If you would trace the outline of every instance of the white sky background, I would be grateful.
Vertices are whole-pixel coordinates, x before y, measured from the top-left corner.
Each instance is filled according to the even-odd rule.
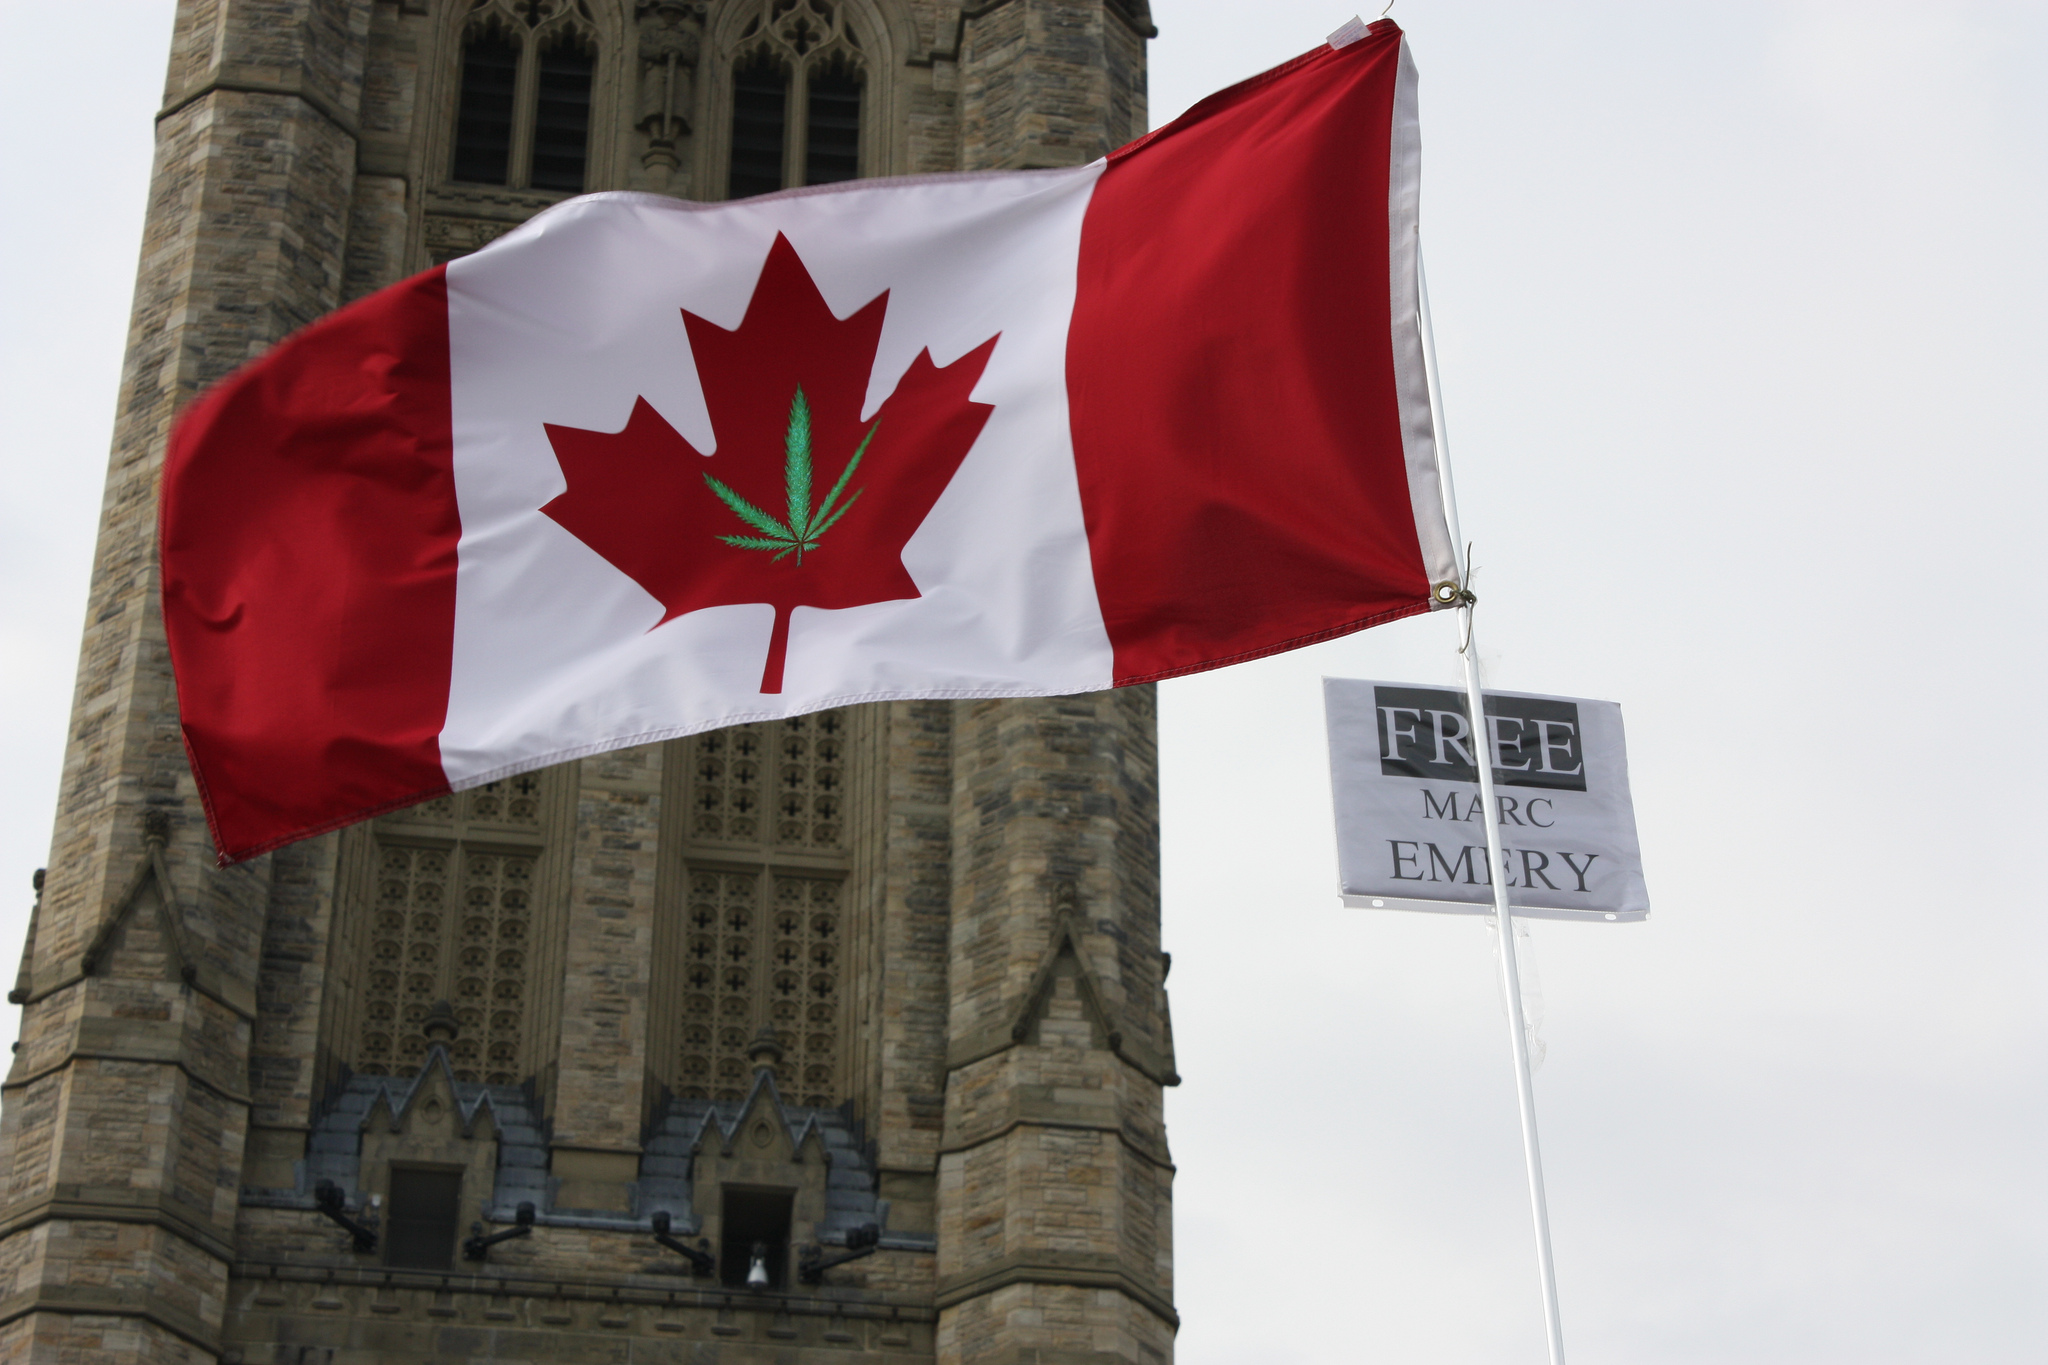
[[[2041,578],[2048,236],[2048,8],[2035,3],[1403,3],[1423,77],[1424,223],[1465,531],[1478,545],[1484,657],[1493,685],[1622,701],[1654,913],[1647,925],[1534,925],[1549,1057],[1537,1077],[1567,1339],[1574,1362],[2038,1362],[2048,1348],[2048,1067],[2040,847],[2029,811],[2043,759]],[[1181,1365],[1346,1361],[1525,1362],[1542,1351],[1507,1047],[1485,929],[1473,920],[1344,911],[1337,904],[1318,689],[1323,673],[1442,683],[1456,678],[1448,621],[1423,620],[1164,687],[1166,928],[1183,1086],[1171,1096]],[[0,408],[7,415],[0,557],[0,943],[10,972],[34,869],[45,861],[169,30],[170,0],[57,6],[0,0],[17,60],[1,87]],[[1160,123],[1206,93],[1312,46],[1351,11],[1305,0],[1156,0],[1152,108]],[[92,77],[33,53],[92,51]]]

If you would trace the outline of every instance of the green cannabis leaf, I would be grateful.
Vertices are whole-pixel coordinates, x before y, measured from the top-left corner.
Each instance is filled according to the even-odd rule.
[[[710,473],[703,475],[708,486],[740,519],[764,534],[760,535],[720,535],[717,539],[740,548],[773,552],[775,562],[794,551],[800,565],[805,551],[816,549],[820,538],[847,512],[864,490],[857,490],[842,503],[837,502],[860,462],[880,423],[871,426],[825,499],[814,512],[811,507],[813,472],[810,407],[800,385],[792,402],[785,444],[785,473],[788,519],[784,522],[759,509]]]

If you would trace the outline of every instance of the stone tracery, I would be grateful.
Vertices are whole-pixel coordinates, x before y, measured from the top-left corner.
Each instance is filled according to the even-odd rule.
[[[584,0],[473,0],[462,30],[457,117],[449,175],[456,181],[577,192],[585,188],[592,82],[598,54],[597,28]]]
[[[534,874],[540,848],[539,778],[529,775],[438,798],[378,822],[367,974],[352,1067],[365,1075],[411,1075],[423,1064],[430,1044],[427,1023],[437,1004],[448,1003],[459,1031],[449,1048],[458,1081],[512,1085],[523,1079],[522,1035],[532,931]]]
[[[743,1098],[754,1070],[747,1051],[763,1029],[772,1029],[781,1055],[774,1068],[781,1090],[791,1101],[823,1108],[841,1101],[842,1027],[847,719],[843,711],[711,731],[691,741],[685,888],[680,1050],[676,1066],[675,1093],[684,1098],[731,1101]]]

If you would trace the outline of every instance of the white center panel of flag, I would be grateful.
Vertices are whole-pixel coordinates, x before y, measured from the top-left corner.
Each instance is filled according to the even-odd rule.
[[[851,701],[895,696],[1060,694],[1109,686],[1113,660],[1094,586],[1068,427],[1064,370],[1082,222],[1101,165],[1025,175],[937,177],[707,206],[623,193],[574,200],[448,268],[453,460],[462,522],[453,669],[441,760],[457,787],[581,752]],[[919,597],[830,610],[797,605],[790,614],[783,691],[761,691],[775,608],[765,602],[710,606],[663,621],[663,602],[540,509],[568,487],[547,426],[618,433],[641,398],[702,456],[725,456],[693,359],[684,311],[725,329],[739,328],[778,233],[790,242],[834,316],[844,319],[888,291],[861,420],[872,419],[925,349],[940,368],[998,337],[970,397],[994,408],[957,471],[900,552]],[[847,458],[840,452],[819,457],[819,497]],[[870,460],[889,455],[879,430]]]

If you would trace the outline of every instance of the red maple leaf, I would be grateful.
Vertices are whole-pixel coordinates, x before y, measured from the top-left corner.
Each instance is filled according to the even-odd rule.
[[[874,418],[862,422],[861,412],[887,307],[886,291],[841,320],[835,318],[792,245],[778,233],[740,326],[729,331],[686,311],[683,316],[717,441],[714,459],[696,450],[640,396],[623,430],[611,433],[545,425],[568,488],[540,509],[662,602],[665,622],[685,613],[717,605],[767,603],[776,609],[761,692],[781,692],[791,611],[797,606],[836,609],[921,596],[900,554],[951,479],[994,408],[968,398],[998,340],[992,338],[942,369],[922,350]]]

